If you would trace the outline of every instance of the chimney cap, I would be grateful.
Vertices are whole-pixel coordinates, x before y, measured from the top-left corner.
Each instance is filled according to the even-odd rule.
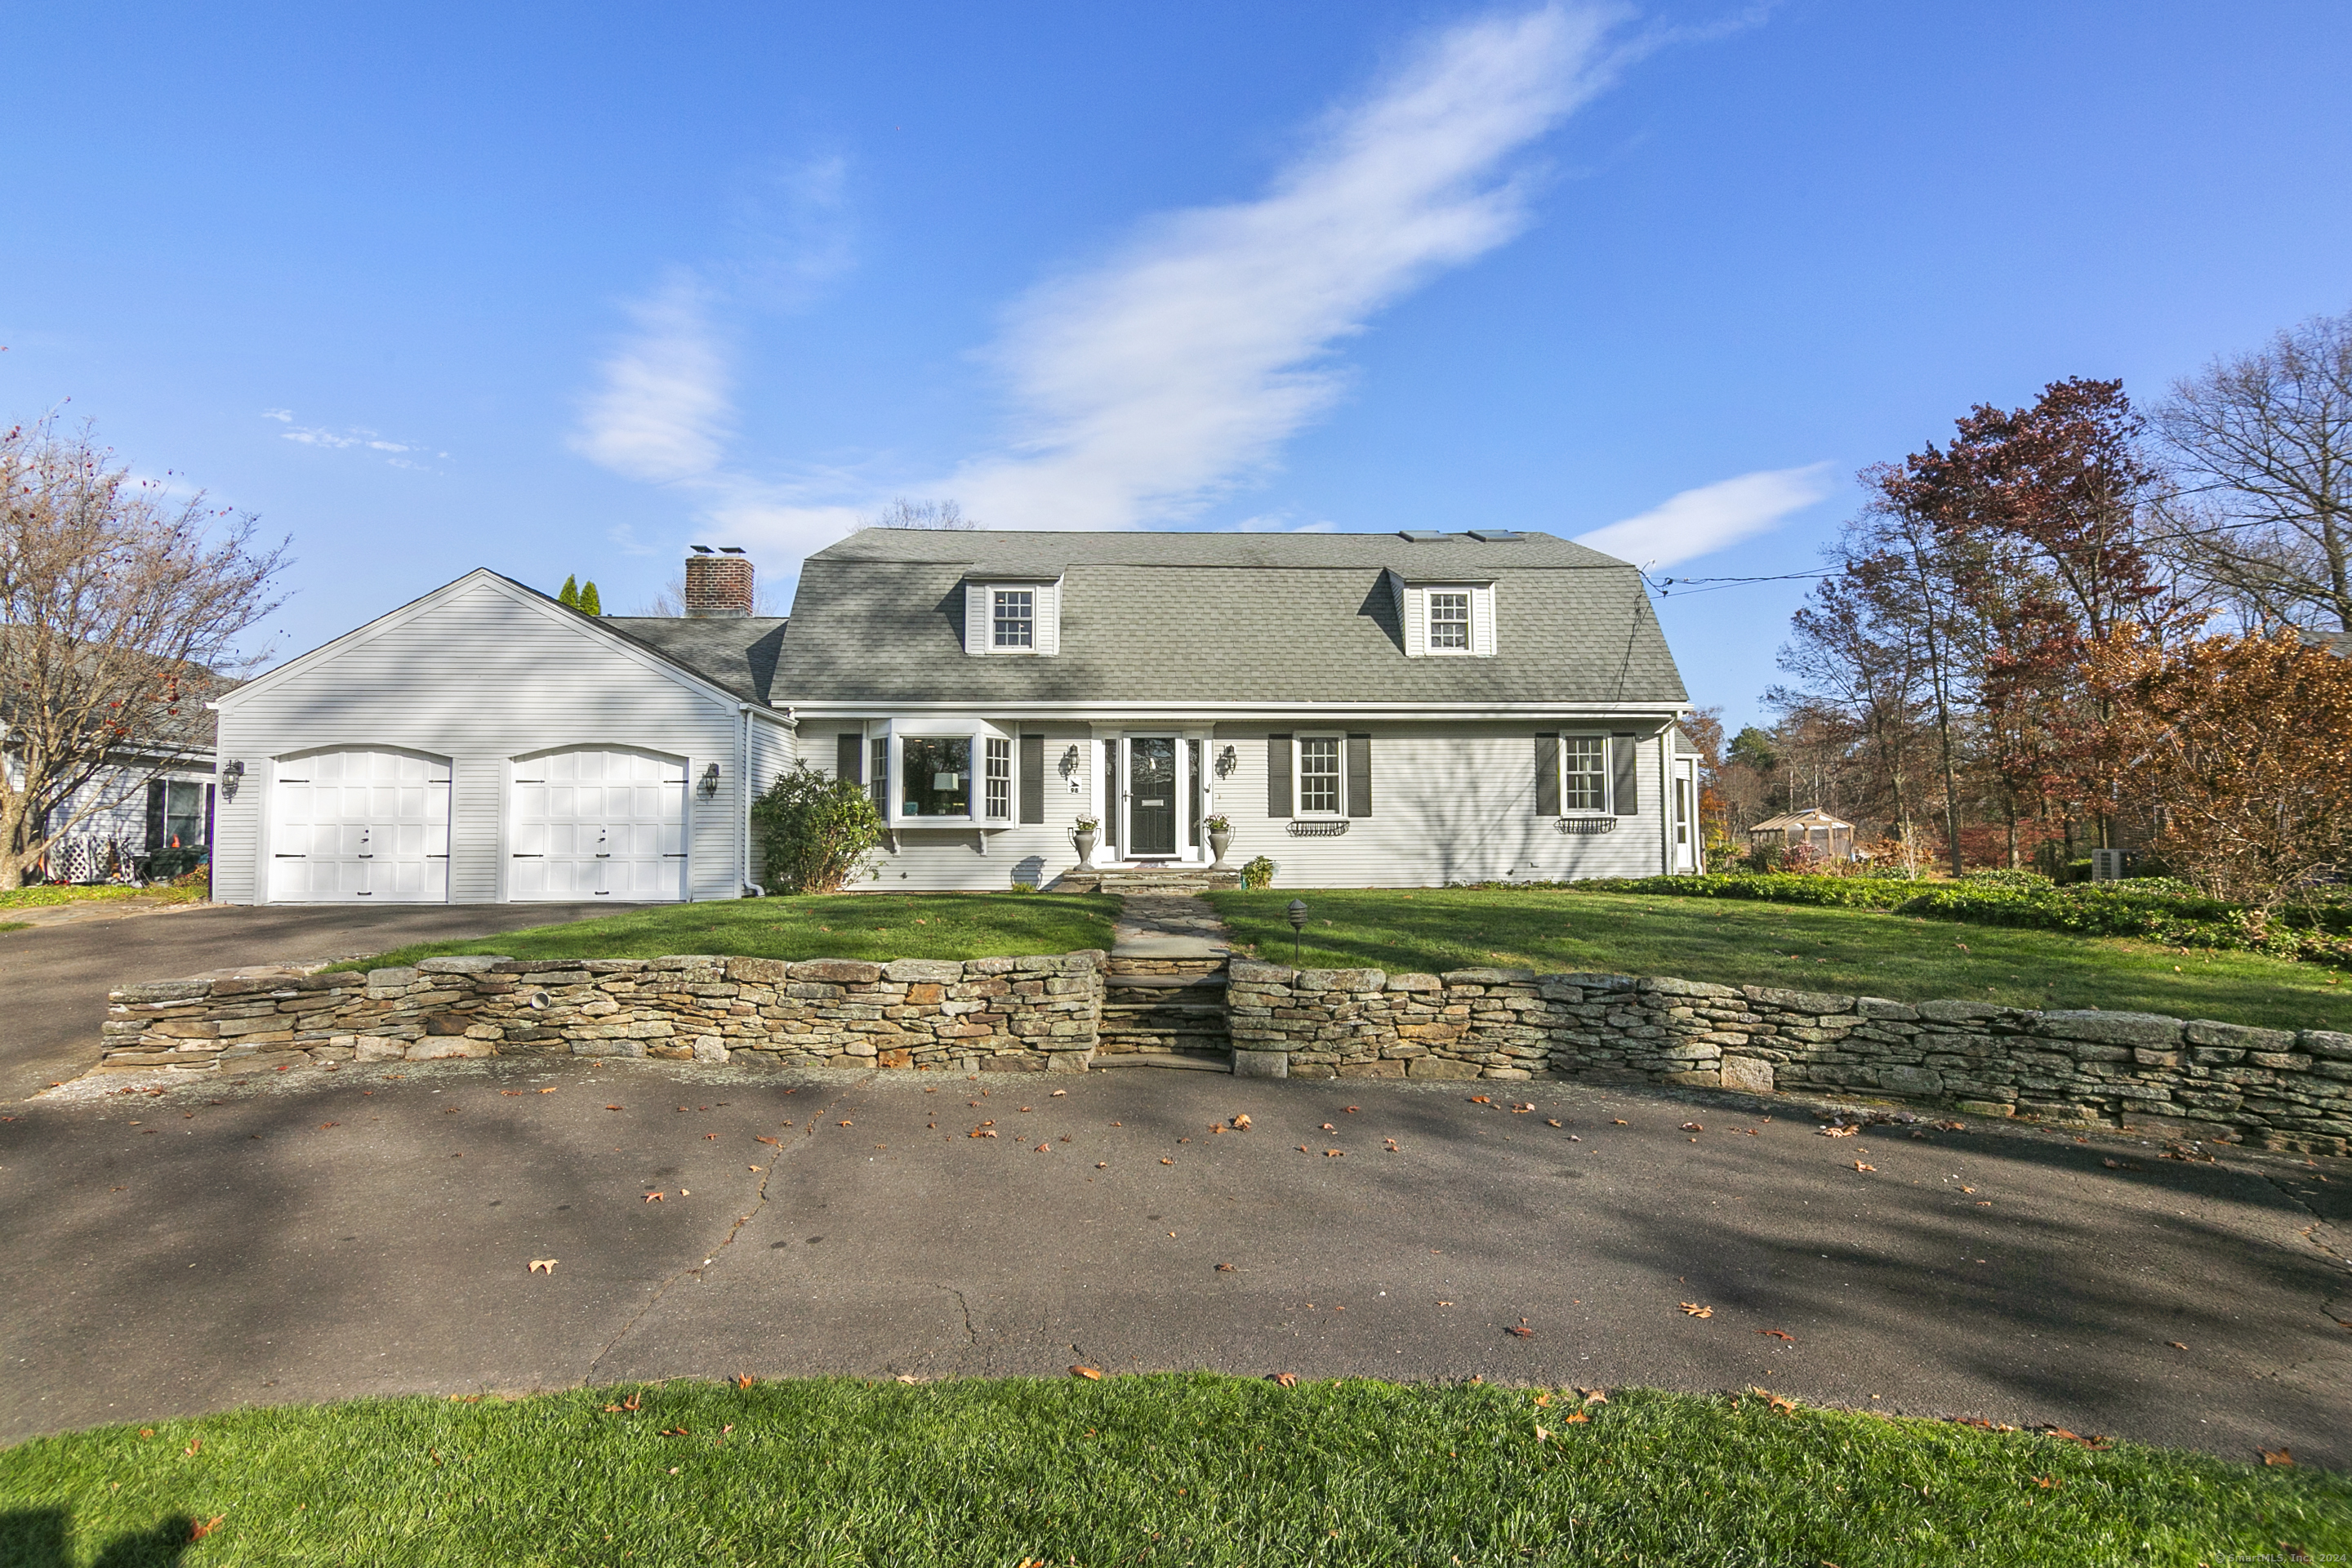
[[[719,552],[727,554],[740,555],[746,553],[744,547],[719,547]]]
[[[712,553],[710,547],[700,544],[693,544],[688,547],[696,553],[707,555]]]

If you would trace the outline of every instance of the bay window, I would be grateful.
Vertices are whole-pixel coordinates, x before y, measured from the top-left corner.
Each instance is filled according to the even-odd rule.
[[[971,814],[971,739],[968,736],[908,737],[901,742],[901,816],[908,817],[970,817]]]

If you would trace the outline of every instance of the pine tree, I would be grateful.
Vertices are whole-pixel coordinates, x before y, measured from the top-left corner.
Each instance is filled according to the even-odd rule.
[[[595,584],[592,579],[580,591],[577,601],[577,606],[584,615],[602,616],[601,599]]]
[[[568,574],[557,596],[559,603],[568,607],[579,608],[580,604],[580,595],[575,577]]]

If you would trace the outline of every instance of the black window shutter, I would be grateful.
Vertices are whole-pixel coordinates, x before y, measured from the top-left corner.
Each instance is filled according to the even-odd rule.
[[[165,847],[165,806],[167,785],[163,780],[152,780],[147,784],[146,818],[146,851],[152,854]]]
[[[205,788],[205,842],[209,860],[209,849],[213,840],[215,823],[216,791],[216,785],[208,784]]]
[[[1347,805],[1347,815],[1354,818],[1371,816],[1372,805],[1370,749],[1371,736],[1368,733],[1349,733],[1346,738],[1345,756]]]
[[[863,737],[856,733],[842,733],[837,737],[836,778],[852,782],[863,782],[862,770]]]
[[[1270,734],[1267,739],[1267,816],[1273,818],[1288,818],[1294,815],[1292,783],[1292,734]]]
[[[1557,732],[1541,732],[1535,735],[1535,810],[1539,816],[1558,816],[1560,808],[1559,736]]]
[[[1019,821],[1024,824],[1042,824],[1045,820],[1045,737],[1038,733],[1024,733],[1019,740]]]
[[[1618,732],[1612,735],[1612,758],[1614,767],[1613,801],[1614,815],[1622,817],[1639,815],[1637,737],[1631,733]]]

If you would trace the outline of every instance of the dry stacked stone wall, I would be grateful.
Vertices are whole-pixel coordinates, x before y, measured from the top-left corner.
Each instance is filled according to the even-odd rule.
[[[127,986],[111,992],[103,1068],[261,1070],[303,1063],[515,1055],[662,1058],[758,1066],[868,1066],[973,1070],[1084,1070],[1097,1046],[1103,991],[1101,951],[1056,955],[875,963],[832,959],[790,962],[740,957],[681,956],[647,960],[520,961],[493,956],[429,958],[410,969],[203,977]]]
[[[1957,1105],[1976,1114],[2027,1116],[2070,1124],[2131,1127],[2306,1152],[2352,1153],[2352,1035],[2320,1030],[2287,1031],[2126,1013],[2024,1010],[1954,1001],[1916,1003],[1622,975],[1469,969],[1440,974],[1295,969],[1235,960],[1228,992],[1237,1072],[1265,1076],[1488,1079],[1629,1076],[1695,1087],[1893,1097]]]

